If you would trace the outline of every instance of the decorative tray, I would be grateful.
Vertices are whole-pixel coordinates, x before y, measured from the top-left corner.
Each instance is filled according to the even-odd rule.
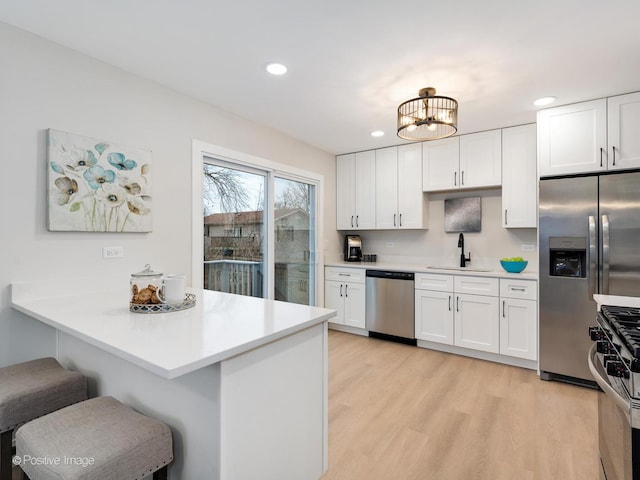
[[[178,304],[140,304],[130,303],[130,311],[136,313],[163,313],[174,312],[183,310],[194,307],[196,303],[196,295],[187,293],[183,302]]]

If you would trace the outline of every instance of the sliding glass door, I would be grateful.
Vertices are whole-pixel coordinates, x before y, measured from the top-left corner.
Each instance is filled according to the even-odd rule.
[[[203,166],[203,230],[204,275],[203,284],[205,289],[311,305],[316,305],[316,261],[315,254],[317,241],[316,184],[283,172],[256,168],[206,157]]]
[[[274,198],[275,286],[274,299],[309,305],[313,304],[315,292],[315,261],[314,257],[316,236],[315,220],[315,186],[301,181],[283,178],[275,177],[274,184]]]
[[[204,289],[265,298],[265,279],[266,271],[265,238],[266,234],[265,213],[267,177],[264,172],[219,163],[204,163],[203,178],[204,235]]]

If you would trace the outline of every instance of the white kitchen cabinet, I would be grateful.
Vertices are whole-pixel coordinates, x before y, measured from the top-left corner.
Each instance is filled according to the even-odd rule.
[[[494,130],[433,141],[423,142],[423,191],[433,191],[500,186],[502,173],[501,168],[502,151],[501,146],[501,130]]]
[[[415,334],[417,339],[452,345],[454,344],[453,291],[454,279],[453,275],[425,274],[415,274]]]
[[[608,133],[607,137],[608,143],[608,170],[614,170],[636,168],[640,168],[640,137],[638,133],[640,129],[640,92],[607,98]]]
[[[637,134],[640,124],[640,93],[628,94],[542,110],[538,112],[538,159],[540,176],[562,175],[634,168],[640,167],[640,138]]]
[[[392,147],[376,150],[375,155],[375,189],[376,229],[421,229],[426,228],[428,211],[427,200],[422,190],[422,152],[420,144],[409,144],[396,147]]]
[[[340,155],[336,157],[337,166],[336,178],[337,230],[367,230],[375,228],[375,151],[366,151],[353,154]]]
[[[531,360],[537,360],[537,285],[535,281],[511,279],[500,279],[500,354]]]
[[[329,322],[358,328],[365,329],[365,269],[340,268],[336,267],[327,267],[325,270],[325,307],[337,310],[336,316],[329,320]]]
[[[490,296],[480,295],[460,294],[456,293],[455,298],[454,331],[455,346],[464,347],[487,352],[499,353],[500,347],[499,341],[500,337],[499,307],[498,298]]]
[[[537,129],[535,123],[516,127],[502,129],[502,225],[506,228],[537,228],[537,177],[536,136]]]
[[[499,353],[499,307],[498,303],[499,283],[498,279],[485,277],[430,274],[416,274],[415,309],[415,330],[417,339],[495,353]]]

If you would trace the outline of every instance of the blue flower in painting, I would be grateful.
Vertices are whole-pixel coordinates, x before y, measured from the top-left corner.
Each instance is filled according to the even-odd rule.
[[[116,180],[116,175],[114,171],[110,170],[105,170],[101,165],[95,165],[85,171],[83,175],[85,179],[88,183],[91,188],[95,190],[99,188],[104,184],[108,183],[112,183]]]
[[[111,165],[119,170],[130,170],[134,169],[137,165],[135,161],[130,159],[126,159],[125,155],[121,153],[110,153],[107,157],[108,161]]]

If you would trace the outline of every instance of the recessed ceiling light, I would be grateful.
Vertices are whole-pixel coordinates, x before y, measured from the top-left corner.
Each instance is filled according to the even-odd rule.
[[[379,130],[375,131],[373,131],[371,132],[371,136],[376,137],[380,137],[384,135],[384,132]]]
[[[288,68],[284,65],[279,63],[271,63],[266,66],[266,70],[271,74],[276,75],[282,75],[286,73]]]
[[[551,96],[546,96],[548,97],[543,97],[538,99],[533,102],[535,106],[545,106],[555,102],[556,98],[557,97]]]

